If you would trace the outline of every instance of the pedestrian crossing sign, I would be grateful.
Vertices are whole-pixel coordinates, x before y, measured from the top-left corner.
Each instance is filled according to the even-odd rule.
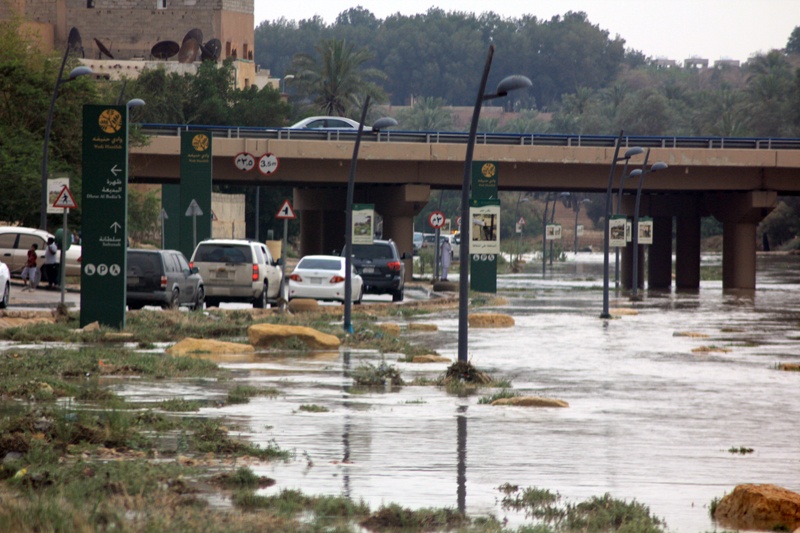
[[[53,204],[54,208],[73,209],[78,207],[73,196],[71,192],[67,186],[64,186]]]

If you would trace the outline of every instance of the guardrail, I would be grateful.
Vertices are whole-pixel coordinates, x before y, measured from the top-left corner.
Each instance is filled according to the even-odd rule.
[[[355,141],[356,131],[221,126],[205,125],[139,124],[140,132],[150,135],[180,135],[180,131],[210,131],[213,137],[232,138],[249,138],[295,140]],[[623,147],[638,146],[649,148],[743,149],[800,150],[800,138],[762,138],[659,136],[623,136]],[[553,134],[477,133],[476,144],[495,145],[593,147],[614,147],[618,136]],[[384,130],[376,133],[365,128],[362,139],[371,141],[437,144],[466,144],[468,136],[467,132],[426,132]]]

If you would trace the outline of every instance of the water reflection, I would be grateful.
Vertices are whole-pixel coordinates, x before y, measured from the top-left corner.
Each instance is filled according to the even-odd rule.
[[[457,407],[458,414],[456,418],[457,422],[457,507],[460,513],[466,513],[466,484],[467,480],[466,476],[467,462],[467,420],[466,413],[468,408],[465,404]]]

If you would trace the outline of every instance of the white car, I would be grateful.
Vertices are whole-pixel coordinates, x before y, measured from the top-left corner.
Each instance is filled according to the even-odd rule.
[[[0,261],[0,309],[4,309],[8,307],[10,298],[10,272],[6,264]]]
[[[249,302],[256,308],[263,308],[278,301],[282,274],[266,245],[257,241],[232,239],[210,239],[201,242],[197,245],[190,262],[190,268],[197,268],[204,282],[206,307],[218,306],[220,302]]]
[[[48,232],[39,229],[11,226],[0,227],[0,260],[6,263],[13,276],[20,276],[27,261],[27,253],[32,244],[37,244],[37,264],[40,273],[44,260],[46,243],[49,237],[55,237]],[[65,256],[66,276],[81,276],[81,258],[82,250],[80,245],[73,244],[68,249]]]
[[[302,258],[288,278],[288,300],[299,298],[307,298],[326,301],[339,301],[344,302],[345,294],[345,282],[346,262],[344,257],[321,255],[311,255]],[[356,304],[360,304],[363,296],[363,281],[351,263],[351,301]]]
[[[291,129],[309,129],[332,130],[348,130],[357,131],[359,124],[358,122],[345,117],[327,116],[313,116],[302,120],[289,127]]]

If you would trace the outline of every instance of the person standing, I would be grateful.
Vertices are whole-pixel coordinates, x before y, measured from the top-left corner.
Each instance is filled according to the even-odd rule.
[[[442,273],[441,281],[448,281],[448,269],[450,265],[452,257],[452,252],[450,242],[447,237],[442,237],[442,241],[440,249],[440,259],[441,263]]]
[[[22,291],[33,291],[37,285],[37,257],[36,252],[38,249],[38,245],[33,242],[27,253],[26,265],[22,272],[22,277],[24,285]]]
[[[58,254],[57,256],[58,249],[54,237],[49,237],[47,241],[45,253],[45,260],[43,268],[43,273],[47,279],[49,289],[55,288],[58,284]]]

